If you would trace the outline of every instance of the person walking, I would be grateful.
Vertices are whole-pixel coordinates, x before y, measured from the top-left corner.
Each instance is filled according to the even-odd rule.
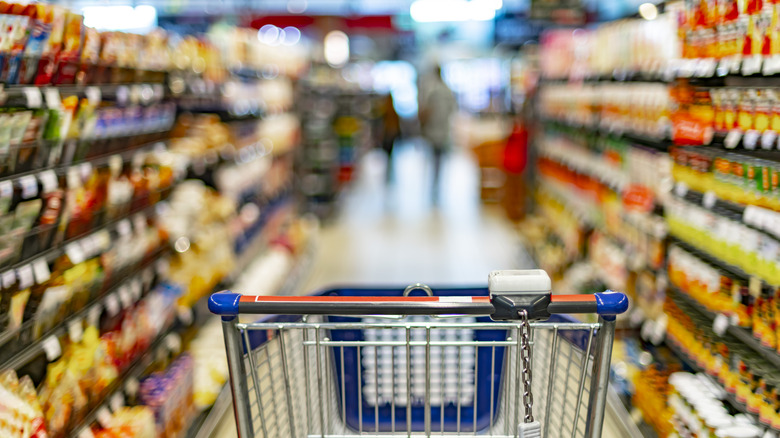
[[[434,203],[438,202],[440,187],[440,177],[442,161],[451,144],[450,133],[450,120],[457,107],[455,96],[443,80],[440,66],[436,65],[431,78],[421,84],[421,97],[418,115],[421,127],[422,136],[430,145],[433,157],[433,176],[432,195]]]

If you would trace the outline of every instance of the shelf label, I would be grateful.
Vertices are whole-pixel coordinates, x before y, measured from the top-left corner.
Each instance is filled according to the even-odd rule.
[[[91,104],[96,105],[100,103],[102,98],[101,89],[95,86],[90,86],[85,89],[85,94],[87,98]]]
[[[759,131],[753,130],[749,130],[744,133],[743,140],[743,145],[746,149],[753,150],[755,149],[759,139],[760,135]]]
[[[774,149],[775,144],[777,139],[777,132],[769,130],[771,131],[766,131],[762,134],[761,139],[761,145],[762,149],[769,150]]]
[[[122,304],[122,308],[126,308],[130,307],[133,303],[133,301],[129,287],[126,285],[124,285],[119,288],[118,294]]]
[[[713,321],[712,329],[717,335],[722,337],[726,332],[728,328],[729,324],[729,320],[727,316],[723,314],[718,314]]]
[[[662,314],[655,322],[652,328],[649,339],[653,345],[658,345],[662,343],[664,339],[666,334],[666,330],[668,322],[668,318],[666,314]]]
[[[133,301],[138,301],[141,297],[143,292],[143,288],[142,279],[136,278],[132,280],[129,286],[130,293],[133,298]]]
[[[49,170],[39,173],[39,179],[44,193],[48,193],[53,191],[58,188],[58,180],[53,170]]]
[[[46,357],[49,362],[53,361],[60,357],[62,353],[61,346],[59,339],[55,336],[50,336],[43,341],[41,345],[44,351]]]
[[[51,275],[48,263],[46,259],[42,257],[33,262],[32,267],[35,279],[37,284],[41,284],[49,280]]]
[[[679,197],[683,197],[687,194],[688,190],[688,187],[686,183],[680,181],[675,184],[675,194]]]
[[[117,391],[111,398],[109,403],[111,410],[115,413],[125,406],[125,400],[124,396],[121,391]]]
[[[68,331],[69,339],[74,343],[80,342],[83,337],[83,320],[80,318],[76,318],[78,319],[73,320],[68,323]]]
[[[743,133],[739,130],[731,130],[726,136],[724,140],[724,146],[729,149],[734,149],[738,145],[740,141]]]
[[[171,333],[166,336],[164,341],[166,346],[172,353],[176,354],[181,351],[181,340],[180,336],[176,333]]]
[[[19,286],[21,290],[26,289],[30,287],[34,284],[34,276],[32,267],[28,264],[21,267],[17,269],[17,277],[19,281]]]
[[[99,424],[104,428],[109,428],[111,424],[112,420],[112,416],[110,412],[107,407],[103,406],[98,409],[96,414],[96,418]]]
[[[704,207],[708,209],[712,209],[714,206],[716,202],[717,198],[714,192],[710,191],[706,191],[708,192],[705,192],[702,199],[702,203]]]
[[[119,300],[116,293],[111,293],[106,297],[105,302],[106,309],[110,317],[116,316],[120,310],[120,305]]]
[[[22,190],[21,195],[23,199],[29,199],[38,195],[38,183],[35,177],[31,175],[23,177],[19,179],[19,184]]]
[[[100,319],[103,309],[102,304],[98,303],[93,306],[89,310],[87,318],[87,322],[89,326],[99,327]]]
[[[129,219],[123,219],[117,224],[117,228],[116,228],[119,235],[124,237],[129,235],[132,233],[132,229],[131,224]]]
[[[188,306],[178,306],[177,312],[179,319],[185,326],[189,326],[193,323],[194,317],[192,308]]]
[[[65,248],[65,252],[71,262],[75,265],[82,263],[85,259],[85,255],[83,250],[79,242],[75,242],[68,244]]]
[[[132,400],[137,394],[140,386],[138,379],[133,376],[131,376],[126,379],[125,387],[125,391]]]
[[[762,284],[761,280],[756,276],[751,276],[749,280],[749,289],[750,293],[754,298],[758,298],[761,294]]]
[[[87,426],[78,433],[77,437],[80,438],[95,438],[94,434],[89,426]]]
[[[745,58],[742,63],[742,74],[746,76],[755,74],[760,72],[762,64],[763,57],[760,55],[756,55]]]
[[[42,104],[43,100],[41,92],[39,87],[23,87],[23,94],[24,94],[29,108],[40,108]]]
[[[53,87],[46,87],[44,90],[44,94],[46,106],[51,109],[59,109],[62,105],[62,100],[59,92],[57,88]]]
[[[16,281],[16,275],[15,271],[12,269],[7,271],[2,274],[2,287],[5,288],[10,288]]]
[[[158,276],[165,278],[166,278],[169,271],[170,266],[170,262],[167,258],[163,258],[159,260],[158,260],[155,265]]]

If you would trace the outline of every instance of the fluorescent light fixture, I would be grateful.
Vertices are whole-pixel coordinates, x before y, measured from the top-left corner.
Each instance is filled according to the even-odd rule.
[[[283,29],[284,33],[284,38],[282,42],[283,45],[291,46],[297,44],[301,38],[301,34],[300,30],[292,26],[288,26]]]
[[[502,8],[502,0],[417,0],[410,6],[410,13],[413,20],[419,22],[433,22],[482,21],[491,20],[495,18],[496,10]]]
[[[323,44],[324,46],[324,56],[327,63],[333,67],[342,67],[348,62],[350,54],[349,49],[349,38],[344,32],[338,31],[331,31],[325,36]]]
[[[146,5],[139,5],[134,8],[130,6],[91,6],[82,8],[82,12],[84,19],[84,25],[101,30],[131,31],[141,33],[147,32],[157,26],[157,11],[154,6]]]
[[[288,0],[287,7],[287,11],[290,13],[297,14],[302,13],[306,10],[308,5],[306,0]]]
[[[641,17],[647,20],[653,20],[657,18],[658,14],[658,10],[655,4],[647,2],[649,3],[644,3],[639,6],[639,13]]]

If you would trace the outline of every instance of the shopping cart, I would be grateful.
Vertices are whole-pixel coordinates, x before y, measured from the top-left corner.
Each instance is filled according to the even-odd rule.
[[[432,436],[484,435],[494,437],[601,437],[616,315],[628,309],[628,299],[620,292],[566,296],[550,294],[550,279],[543,270],[492,272],[487,289],[432,289],[419,283],[403,289],[336,289],[305,297],[249,296],[226,292],[212,295],[209,305],[212,312],[222,316],[235,416],[240,438],[263,437]],[[561,315],[569,313],[598,313],[598,323],[583,323]],[[240,314],[269,315],[256,322],[239,322]]]

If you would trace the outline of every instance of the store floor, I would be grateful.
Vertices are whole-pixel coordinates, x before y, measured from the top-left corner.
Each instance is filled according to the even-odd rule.
[[[432,169],[430,156],[426,149],[414,144],[406,144],[396,149],[394,184],[385,185],[385,156],[380,152],[371,152],[365,156],[354,184],[343,198],[339,215],[321,230],[316,258],[311,275],[300,293],[306,293],[334,285],[405,285],[416,282],[438,285],[485,285],[490,270],[530,268],[532,263],[523,250],[513,229],[499,208],[482,206],[479,201],[478,182],[478,169],[468,153],[455,151],[442,163],[441,194],[437,203],[433,204],[431,191]],[[231,411],[212,436],[222,438],[236,437],[235,426]]]

